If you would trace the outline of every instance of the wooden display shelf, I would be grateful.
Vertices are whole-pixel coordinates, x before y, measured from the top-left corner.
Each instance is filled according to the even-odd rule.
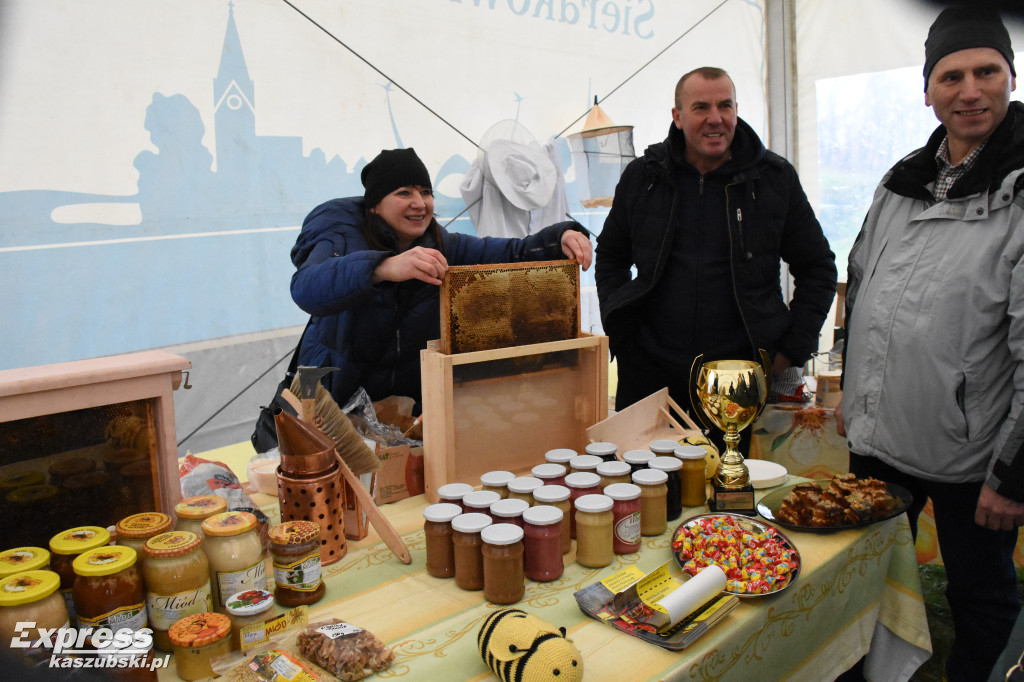
[[[688,437],[701,435],[701,430],[695,422],[669,395],[668,387],[658,391],[587,429],[587,436],[590,442],[608,441],[617,444],[620,458],[625,451],[632,449],[646,450],[652,441],[664,439],[678,441]]]

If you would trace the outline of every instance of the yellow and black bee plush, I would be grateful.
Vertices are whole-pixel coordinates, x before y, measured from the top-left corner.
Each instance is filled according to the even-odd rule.
[[[501,609],[490,615],[483,624],[478,635],[479,651],[486,665],[504,682],[579,682],[583,676],[583,660],[579,651],[565,636],[566,628],[556,628],[537,617],[518,609]]]

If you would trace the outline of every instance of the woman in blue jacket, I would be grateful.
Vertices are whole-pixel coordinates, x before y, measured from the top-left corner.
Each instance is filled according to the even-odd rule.
[[[574,258],[587,270],[592,254],[588,231],[576,222],[557,223],[522,239],[479,238],[445,231],[433,217],[433,198],[429,173],[412,148],[383,151],[361,171],[365,196],[331,200],[317,207],[306,217],[290,257],[297,269],[290,283],[294,302],[312,317],[301,343],[299,365],[340,367],[324,378],[324,384],[342,406],[361,385],[373,401],[396,395],[413,397],[419,405],[421,395],[419,357],[428,340],[440,337],[439,286],[448,266]]]

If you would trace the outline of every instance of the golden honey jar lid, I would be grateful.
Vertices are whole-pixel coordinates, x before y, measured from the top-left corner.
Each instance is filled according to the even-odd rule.
[[[40,600],[54,593],[60,586],[60,578],[57,573],[45,570],[30,570],[9,575],[0,580],[0,606],[6,607],[22,605]]]
[[[0,554],[0,576],[5,576],[17,573],[43,569],[49,564],[50,552],[43,548],[26,546],[9,549]]]
[[[230,511],[213,515],[203,521],[201,526],[203,533],[209,536],[220,537],[234,536],[254,529],[258,523],[254,514],[242,511]]]
[[[171,525],[171,520],[168,515],[157,512],[143,512],[123,518],[117,523],[116,528],[118,537],[138,539],[147,538],[170,529]]]
[[[174,646],[197,648],[219,641],[228,635],[231,629],[231,620],[221,613],[203,612],[186,616],[172,624],[168,632],[169,638]]]
[[[46,483],[46,475],[39,471],[29,471],[0,477],[0,490],[7,490],[7,491],[26,486],[32,486],[41,485]]]
[[[287,521],[274,527],[269,532],[270,541],[276,545],[287,545],[302,544],[319,538],[321,529],[318,523],[303,520]]]
[[[201,545],[202,539],[198,534],[188,531],[175,531],[161,533],[148,539],[143,546],[143,552],[147,557],[158,558],[168,558],[185,555],[195,550]]]
[[[73,561],[72,566],[77,575],[89,577],[95,577],[114,574],[130,567],[137,562],[137,552],[130,546],[114,545],[93,549],[82,553]]]
[[[110,533],[104,528],[97,526],[81,526],[63,531],[53,536],[50,541],[49,546],[50,551],[61,555],[79,554],[85,551],[106,545],[110,542]]]
[[[221,513],[227,510],[227,503],[225,499],[216,495],[202,495],[184,499],[175,506],[175,513],[179,518],[196,519],[204,519],[215,514]]]
[[[5,500],[12,505],[24,505],[53,500],[58,496],[59,490],[55,485],[46,484],[19,487],[7,493]]]

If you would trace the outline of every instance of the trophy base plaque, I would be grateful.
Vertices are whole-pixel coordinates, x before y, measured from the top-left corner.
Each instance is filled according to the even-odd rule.
[[[736,513],[756,517],[757,513],[754,498],[754,487],[749,484],[741,488],[723,488],[713,481],[711,497],[709,503],[711,512],[721,512]]]

